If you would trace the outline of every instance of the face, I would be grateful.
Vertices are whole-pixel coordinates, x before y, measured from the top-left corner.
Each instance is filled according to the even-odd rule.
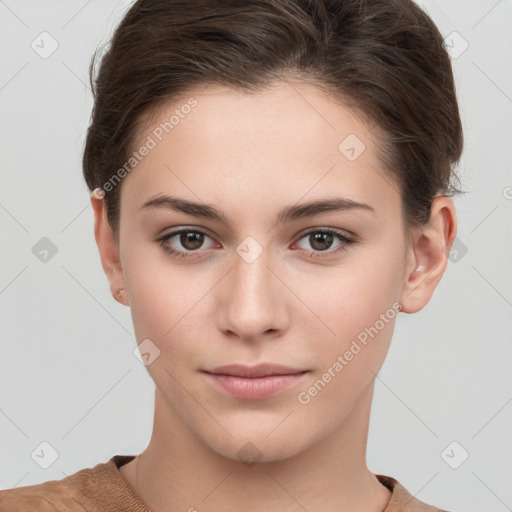
[[[355,113],[312,86],[277,83],[264,92],[251,95],[220,87],[193,90],[182,100],[161,109],[135,143],[136,149],[149,142],[150,150],[122,181],[119,255],[126,300],[131,309],[137,343],[145,342],[153,359],[147,368],[157,387],[157,413],[182,423],[212,451],[233,459],[248,441],[258,448],[263,461],[288,457],[339,431],[371,385],[387,354],[410,262],[404,231],[400,194],[376,157],[376,140]],[[289,379],[288,386],[269,396],[235,396],[204,372],[222,365],[239,364],[251,366],[265,362],[307,372]],[[169,195],[176,201],[161,201],[145,207],[149,201]],[[171,131],[161,126],[177,111]]]

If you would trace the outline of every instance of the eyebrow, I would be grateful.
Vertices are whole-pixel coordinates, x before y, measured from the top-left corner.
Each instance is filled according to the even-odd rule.
[[[375,209],[367,204],[340,197],[334,197],[290,206],[286,207],[279,211],[277,218],[277,222],[289,222],[300,219],[312,217],[322,214],[332,212],[338,212],[352,210],[364,210],[375,213]],[[207,204],[195,202],[174,196],[164,195],[158,195],[149,199],[140,207],[139,211],[146,210],[159,209],[175,211],[187,214],[192,216],[216,220],[226,225],[229,225],[227,215],[221,210]]]

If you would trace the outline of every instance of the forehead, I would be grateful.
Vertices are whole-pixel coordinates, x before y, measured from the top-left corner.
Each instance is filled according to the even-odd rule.
[[[396,187],[378,159],[376,136],[356,112],[312,85],[278,82],[260,92],[250,93],[220,86],[209,86],[191,90],[181,97],[162,105],[148,117],[134,144],[135,152],[150,140],[151,148],[124,179],[122,201],[138,208],[148,196],[163,192],[181,193],[192,199],[221,204],[258,199],[270,205],[283,199],[298,201],[306,195],[311,199],[326,192],[344,194],[356,201],[367,202],[369,194],[375,196],[372,200],[389,202]]]

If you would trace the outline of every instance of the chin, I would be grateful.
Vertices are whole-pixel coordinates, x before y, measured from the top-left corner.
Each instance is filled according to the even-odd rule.
[[[269,430],[267,429],[263,432],[254,429],[250,430],[242,430],[237,433],[232,428],[227,430],[229,430],[233,437],[225,436],[221,439],[210,440],[203,440],[208,448],[212,451],[225,458],[237,462],[241,462],[249,468],[256,464],[278,462],[294,457],[307,448],[305,441],[303,432],[298,436],[283,428],[279,434],[277,431],[268,435]]]

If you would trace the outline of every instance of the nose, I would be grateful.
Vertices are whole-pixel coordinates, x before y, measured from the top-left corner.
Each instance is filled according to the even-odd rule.
[[[289,319],[286,305],[287,301],[286,292],[290,293],[280,278],[276,277],[277,273],[267,256],[267,252],[263,251],[254,261],[247,260],[236,254],[234,260],[234,266],[225,278],[221,293],[220,311],[218,317],[218,328],[227,336],[253,342],[263,338],[276,337],[282,334],[287,327]]]

